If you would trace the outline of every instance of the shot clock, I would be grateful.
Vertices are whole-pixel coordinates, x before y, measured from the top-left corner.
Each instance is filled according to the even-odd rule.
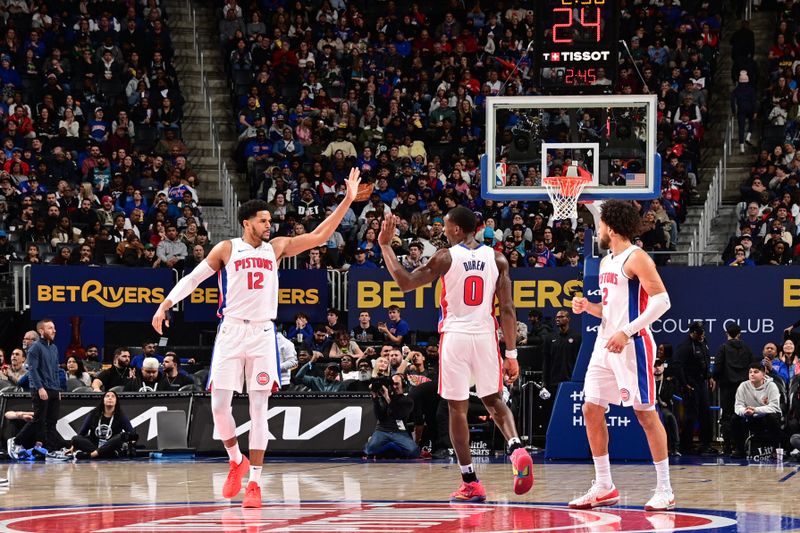
[[[545,94],[584,94],[611,93],[611,85],[603,82],[603,78],[613,81],[616,76],[618,61],[618,28],[619,8],[617,0],[538,0],[538,19],[540,39],[537,39],[536,62],[535,66],[539,76],[540,86]]]

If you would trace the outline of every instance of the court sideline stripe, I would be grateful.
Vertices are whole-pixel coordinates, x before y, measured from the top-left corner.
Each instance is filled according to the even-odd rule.
[[[799,472],[800,472],[800,466],[798,466],[791,472],[779,480],[780,483],[784,482],[788,480]]]

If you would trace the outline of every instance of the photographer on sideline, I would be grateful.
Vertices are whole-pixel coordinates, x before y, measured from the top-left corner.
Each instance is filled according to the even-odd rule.
[[[373,380],[370,388],[376,417],[378,421],[376,429],[365,446],[364,452],[368,455],[382,455],[392,450],[398,453],[402,458],[414,458],[419,456],[419,448],[409,434],[406,428],[405,421],[409,419],[414,407],[414,401],[405,393],[406,383],[404,376],[396,374],[390,378],[380,378]]]

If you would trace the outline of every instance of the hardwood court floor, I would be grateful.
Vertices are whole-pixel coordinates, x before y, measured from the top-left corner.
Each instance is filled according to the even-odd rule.
[[[303,460],[269,458],[262,479],[265,508],[244,513],[237,500],[232,503],[219,497],[228,466],[220,459],[176,460],[144,460],[105,462],[0,464],[0,476],[9,476],[10,484],[0,492],[0,531],[391,531],[395,532],[630,531],[800,531],[800,477],[798,464],[752,463],[717,460],[680,460],[670,468],[678,506],[675,513],[642,513],[642,507],[655,483],[652,464],[613,464],[612,473],[622,496],[619,506],[578,513],[567,509],[565,503],[587,489],[594,473],[591,464],[545,462],[535,457],[535,486],[529,494],[520,497],[513,494],[510,464],[493,459],[477,465],[477,474],[487,489],[489,505],[448,505],[446,499],[459,482],[458,468],[446,461],[376,462],[334,458]]]

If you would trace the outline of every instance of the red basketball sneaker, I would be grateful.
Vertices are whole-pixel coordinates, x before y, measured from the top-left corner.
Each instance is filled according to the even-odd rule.
[[[230,499],[236,497],[241,490],[242,480],[244,476],[249,470],[250,463],[247,457],[243,455],[242,461],[237,465],[234,461],[230,461],[230,468],[229,473],[223,486],[222,494],[224,498]]]
[[[250,481],[247,485],[242,504],[243,508],[260,508],[262,505],[262,501],[260,485],[254,481]]]
[[[485,501],[486,497],[486,492],[479,480],[475,482],[463,482],[457,491],[453,492],[450,496],[450,502],[477,503]]]
[[[514,492],[518,495],[524,494],[532,488],[534,480],[532,459],[528,451],[523,448],[517,448],[511,455],[510,459],[512,464],[512,469],[514,476]]]

